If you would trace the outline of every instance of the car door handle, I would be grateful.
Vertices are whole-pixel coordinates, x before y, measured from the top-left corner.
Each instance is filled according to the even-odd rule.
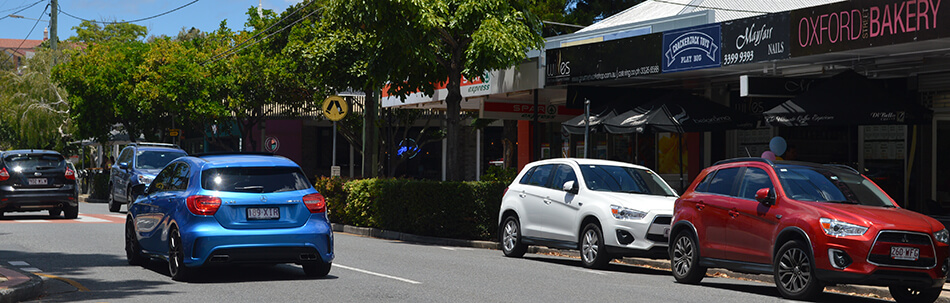
[[[519,197],[521,198],[525,198],[526,196],[526,194],[522,192],[523,193],[519,193]]]
[[[736,210],[730,210],[728,213],[730,217],[735,218],[737,218],[739,214],[740,213]]]
[[[543,201],[545,204],[549,204],[550,205],[553,201],[547,198],[543,199]]]
[[[695,205],[696,209],[700,211],[704,210],[705,206],[704,204],[700,203]]]

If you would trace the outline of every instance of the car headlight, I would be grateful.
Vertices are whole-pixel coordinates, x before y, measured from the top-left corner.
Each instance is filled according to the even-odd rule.
[[[820,218],[820,223],[825,233],[830,236],[840,237],[847,236],[859,236],[864,234],[868,229],[868,227],[866,227],[845,222],[827,218]]]
[[[947,229],[943,229],[943,230],[936,232],[933,234],[937,241],[947,244],[950,244],[950,233]]]
[[[639,210],[628,208],[617,205],[611,205],[611,211],[613,215],[616,219],[623,220],[638,220],[644,218],[648,213]]]
[[[148,185],[153,181],[154,177],[155,176],[145,175],[138,175],[138,181],[139,183],[144,185]]]

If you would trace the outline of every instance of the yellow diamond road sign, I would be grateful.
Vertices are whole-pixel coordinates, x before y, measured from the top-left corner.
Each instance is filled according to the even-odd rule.
[[[347,114],[349,110],[349,107],[346,101],[342,97],[338,96],[329,96],[324,102],[322,108],[324,114],[329,120],[334,121],[338,121],[344,118]]]

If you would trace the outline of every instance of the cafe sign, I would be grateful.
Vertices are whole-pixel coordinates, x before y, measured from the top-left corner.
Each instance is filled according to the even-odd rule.
[[[791,11],[791,56],[794,57],[903,43],[950,37],[950,31],[945,16],[947,8],[941,6],[941,0],[864,0],[841,2]]]

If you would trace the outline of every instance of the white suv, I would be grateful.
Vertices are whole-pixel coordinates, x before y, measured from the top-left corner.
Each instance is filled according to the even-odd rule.
[[[499,214],[499,233],[504,255],[511,257],[522,257],[529,244],[580,250],[583,266],[591,268],[603,267],[615,257],[632,256],[654,258],[668,258],[667,248],[673,205],[677,196],[674,190],[653,171],[644,167],[622,162],[588,159],[560,158],[539,161],[528,164],[506,190]]]

